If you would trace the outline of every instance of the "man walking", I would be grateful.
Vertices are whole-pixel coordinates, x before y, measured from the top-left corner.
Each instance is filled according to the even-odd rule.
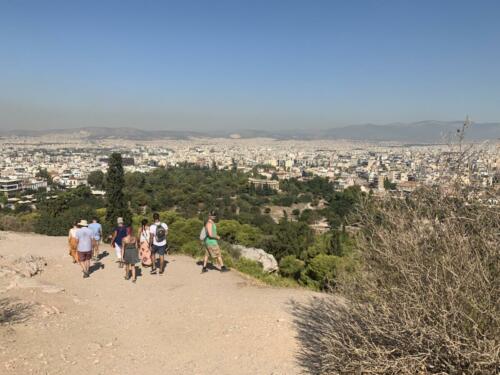
[[[164,271],[165,258],[165,254],[167,247],[167,238],[168,228],[167,224],[161,222],[160,217],[158,213],[154,213],[153,217],[154,223],[150,227],[150,241],[151,253],[152,265],[151,274],[156,274],[156,255],[158,255],[160,260],[159,267],[159,274],[162,275]]]
[[[88,278],[89,276],[90,261],[92,256],[92,250],[93,232],[88,228],[88,224],[86,220],[81,220],[78,224],[79,228],[76,233],[77,245],[77,255],[79,263],[82,268],[83,274],[83,278]]]
[[[121,269],[123,267],[122,256],[122,241],[127,235],[127,228],[124,224],[124,221],[122,217],[119,217],[117,220],[118,227],[114,228],[112,237],[111,241],[111,245],[115,250],[116,257],[116,261]]]
[[[102,236],[102,225],[98,222],[98,218],[94,217],[92,222],[88,227],[93,233],[92,251],[93,253],[93,261],[98,261],[99,259],[99,247]]]
[[[221,252],[218,242],[220,238],[217,234],[217,227],[215,223],[216,217],[216,213],[213,211],[211,211],[208,216],[208,220],[205,226],[205,230],[206,236],[204,242],[206,248],[202,271],[203,273],[207,272],[207,264],[209,256],[216,259],[218,264],[220,272],[226,272],[228,270],[223,263]]]

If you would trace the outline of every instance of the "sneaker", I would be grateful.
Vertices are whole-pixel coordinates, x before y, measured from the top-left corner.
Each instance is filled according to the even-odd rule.
[[[226,266],[222,266],[220,270],[220,272],[228,272],[229,270]]]
[[[88,278],[89,276],[89,274],[85,272],[83,274],[83,278]]]
[[[207,267],[203,267],[202,269],[202,273],[204,273],[208,272],[208,271]]]

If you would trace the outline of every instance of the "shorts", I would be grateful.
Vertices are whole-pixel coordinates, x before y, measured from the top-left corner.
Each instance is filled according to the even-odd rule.
[[[152,254],[157,254],[161,256],[165,255],[167,247],[167,245],[163,245],[159,246],[160,245],[154,245],[153,243],[152,248]]]
[[[78,260],[81,262],[89,260],[91,260],[92,256],[92,252],[81,252],[79,251],[77,252],[78,256]]]
[[[220,257],[221,255],[221,251],[219,246],[218,245],[208,246],[207,244],[206,249],[206,255],[210,255],[210,257],[215,258]]]

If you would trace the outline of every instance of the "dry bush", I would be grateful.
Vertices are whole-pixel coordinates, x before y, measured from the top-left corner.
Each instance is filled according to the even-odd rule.
[[[299,360],[308,371],[315,374],[496,374],[500,372],[499,356],[500,350],[500,293],[499,265],[500,261],[500,209],[469,200],[470,194],[459,189],[453,195],[445,194],[437,188],[424,188],[406,199],[392,199],[364,204],[360,209],[358,219],[363,229],[358,248],[365,267],[355,280],[341,286],[341,291],[348,301],[345,306],[323,299],[313,301],[310,305],[295,305],[296,321],[302,348]]]
[[[14,302],[7,298],[0,298],[0,325],[7,324],[20,323],[26,321],[30,315],[31,311],[31,305],[24,303],[18,302]]]

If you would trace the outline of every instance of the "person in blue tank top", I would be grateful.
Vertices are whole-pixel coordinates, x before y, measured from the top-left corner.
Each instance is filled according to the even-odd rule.
[[[102,226],[99,222],[98,218],[94,217],[91,224],[90,223],[88,227],[93,233],[93,260],[98,262],[99,258],[99,246],[102,236]]]
[[[123,218],[119,217],[117,221],[118,226],[113,230],[113,235],[111,241],[111,246],[115,249],[115,253],[117,258],[116,262],[119,263],[119,267],[121,268],[123,267],[122,250],[122,246],[123,240],[127,235],[127,228],[124,224]]]

